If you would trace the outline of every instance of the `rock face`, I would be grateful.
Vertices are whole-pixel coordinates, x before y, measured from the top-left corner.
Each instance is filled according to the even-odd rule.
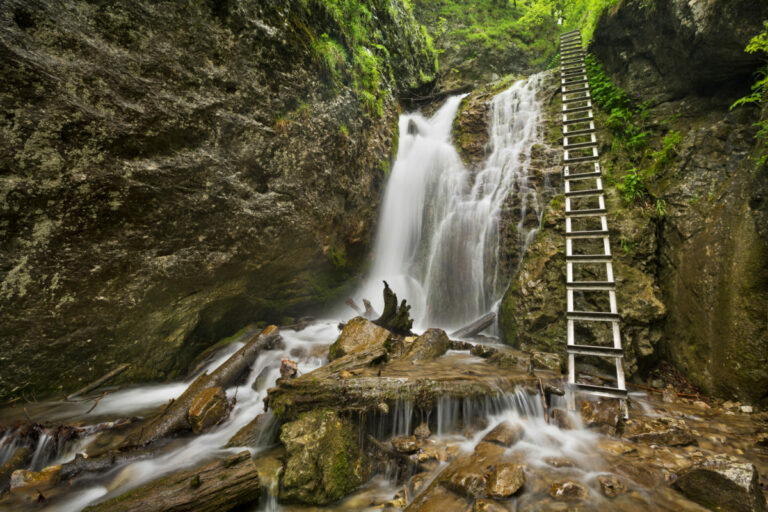
[[[281,501],[321,505],[336,501],[356,488],[367,479],[369,469],[358,442],[355,425],[350,421],[329,410],[316,410],[303,414],[298,420],[283,425],[280,438],[286,449],[287,456],[280,494]]]
[[[755,69],[761,64],[761,56],[743,53],[748,41],[762,30],[762,23],[768,16],[768,5],[760,0],[721,0],[692,2],[687,0],[655,0],[650,8],[644,0],[624,1],[616,10],[606,10],[596,28],[590,50],[594,51],[622,87],[633,91],[648,99],[655,98],[659,101],[681,98],[694,92],[709,94],[737,84],[751,83]]]
[[[759,1],[712,2],[658,1],[647,9],[648,2],[629,0],[605,11],[596,29],[591,51],[598,56],[612,80],[634,97],[652,101],[645,125],[656,150],[669,129],[681,132],[674,156],[646,184],[654,199],[665,207],[663,215],[655,213],[655,204],[626,204],[609,179],[604,182],[625,354],[625,372],[643,376],[661,360],[671,361],[691,383],[710,393],[750,402],[765,401],[768,387],[768,298],[768,200],[768,167],[755,167],[755,109],[743,108],[729,111],[729,105],[747,91],[759,62],[743,52],[748,40],[759,31],[768,5]],[[563,196],[554,196],[545,208],[541,230],[527,251],[501,305],[500,321],[506,340],[515,347],[563,353],[565,346]],[[603,168],[616,183],[628,169],[648,163],[628,160],[614,144],[608,131],[598,133]],[[603,344],[611,339],[608,330],[581,324],[576,337],[588,343]],[[585,309],[605,310],[605,306],[585,292],[576,296]]]
[[[693,467],[680,476],[675,483],[676,487],[688,498],[712,510],[740,512],[763,512],[767,510],[766,500],[759,483],[758,474],[753,464],[736,460],[727,456],[717,456]]]
[[[44,501],[46,492],[60,483],[61,475],[61,465],[47,467],[41,471],[17,470],[12,473],[10,481],[10,493],[15,497],[30,501]]]
[[[382,347],[389,341],[391,334],[387,329],[381,327],[362,317],[355,317],[346,324],[339,336],[329,349],[329,357],[332,361],[346,355],[359,352],[367,348],[378,347]]]
[[[0,356],[0,399],[21,391],[48,392],[94,380],[121,363],[133,363],[122,380],[159,379],[183,372],[199,351],[250,322],[274,318],[329,299],[357,268],[367,250],[372,222],[391,154],[397,115],[395,97],[435,71],[423,32],[402,2],[370,1],[354,35],[342,11],[330,11],[322,1],[236,0],[187,4],[139,0],[125,4],[9,0],[0,16],[0,105],[6,114],[0,122]]]

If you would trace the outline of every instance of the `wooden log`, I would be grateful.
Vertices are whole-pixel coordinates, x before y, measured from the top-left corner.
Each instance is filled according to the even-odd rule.
[[[496,313],[492,312],[484,315],[458,330],[453,333],[449,336],[459,338],[471,338],[492,325],[496,319]]]
[[[371,303],[368,299],[363,299],[362,301],[364,305],[365,309],[363,316],[367,319],[371,320],[376,318],[380,315],[376,312]]]
[[[103,376],[77,391],[67,396],[65,400],[71,400],[77,397],[85,394],[97,388],[108,381],[122,373],[131,366],[128,364],[123,364]]]
[[[345,300],[345,304],[355,311],[359,316],[363,316],[364,314],[363,312],[357,304],[352,298],[348,298]]]
[[[109,444],[98,452],[88,455],[100,455],[115,449],[123,451],[143,447],[154,441],[171,435],[177,432],[191,430],[191,426],[188,420],[188,411],[193,401],[198,394],[205,389],[218,386],[225,389],[235,384],[252,365],[261,351],[269,349],[280,340],[277,326],[271,325],[255,336],[245,345],[220,366],[210,374],[204,373],[197,378],[177,400],[171,401],[165,409],[159,414],[135,425],[128,431],[125,437],[117,446]]]
[[[383,292],[384,300],[384,310],[380,317],[372,322],[395,333],[407,335],[412,334],[411,331],[413,321],[410,317],[410,307],[404,298],[398,307],[397,295],[389,288],[388,282],[384,281],[385,288]]]
[[[179,512],[183,511],[210,512],[224,512],[237,507],[256,504],[261,496],[262,488],[257,467],[247,450],[238,454],[219,461],[212,462],[193,469],[179,472],[137,488],[109,500],[86,508],[86,512],[126,512],[139,510],[143,512]]]

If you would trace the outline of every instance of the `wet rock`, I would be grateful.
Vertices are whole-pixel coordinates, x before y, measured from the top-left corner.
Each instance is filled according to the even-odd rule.
[[[675,446],[685,446],[695,443],[696,439],[687,426],[684,421],[678,419],[666,417],[659,418],[644,418],[630,419],[627,423],[625,429],[624,437],[630,440],[651,444]]]
[[[553,498],[564,501],[577,501],[582,500],[587,497],[587,491],[581,484],[570,481],[563,481],[559,482],[554,482],[550,488],[549,493]]]
[[[275,419],[271,411],[260,414],[249,423],[240,429],[227,443],[226,447],[235,447],[239,446],[252,447],[267,445],[277,440],[277,436],[279,424]]]
[[[388,330],[375,324],[369,320],[359,316],[350,320],[343,329],[339,336],[329,349],[329,357],[332,361],[346,355],[360,352],[366,349],[384,346],[390,341],[391,334]]]
[[[218,423],[224,419],[228,413],[229,405],[224,390],[218,386],[203,389],[196,395],[191,404],[188,411],[188,421],[194,433],[199,434],[210,427]]]
[[[458,467],[445,469],[446,475],[441,474],[440,479],[441,484],[447,488],[461,495],[468,497],[479,497],[484,495],[486,491],[486,468],[476,464],[460,465]]]
[[[518,423],[512,424],[507,421],[502,422],[489,432],[483,439],[484,442],[496,443],[502,446],[509,447],[517,443],[524,436],[524,428]]]
[[[676,402],[678,397],[677,392],[672,385],[668,385],[664,390],[662,394],[662,398],[663,402],[668,403],[672,403]]]
[[[425,361],[430,361],[444,354],[450,348],[450,341],[444,331],[440,329],[429,329],[415,340],[403,357],[415,363]]]
[[[496,498],[508,498],[517,492],[524,484],[526,479],[523,466],[512,463],[502,463],[493,466],[487,478],[486,491],[489,496]]]
[[[566,468],[577,467],[573,460],[566,457],[547,457],[542,460],[547,464],[556,468]]]
[[[564,409],[556,408],[551,410],[551,415],[553,423],[560,428],[566,430],[572,430],[576,428],[576,424],[574,420],[568,411]]]
[[[626,492],[626,489],[622,482],[616,476],[610,475],[612,476],[602,476],[598,477],[598,482],[600,483],[601,489],[604,495],[609,498],[614,498],[620,494]]]
[[[744,413],[745,414],[752,414],[754,411],[753,407],[749,405],[744,405],[740,407],[740,412]]]
[[[290,379],[296,377],[298,370],[298,366],[297,362],[292,360],[286,359],[282,359],[281,362],[280,371],[281,379]]]
[[[633,452],[637,450],[636,446],[626,442],[607,439],[601,439],[598,443],[598,448],[607,453],[613,455],[622,455]]]
[[[473,512],[506,512],[509,510],[507,508],[498,502],[490,499],[485,498],[481,498],[476,500],[474,505]]]
[[[549,370],[558,374],[562,372],[562,362],[561,358],[558,354],[536,351],[532,352],[532,362],[534,369]]]
[[[8,486],[12,473],[16,470],[25,468],[32,457],[32,452],[30,448],[26,446],[21,446],[15,450],[9,459],[4,464],[0,466],[0,494]]]
[[[268,379],[271,372],[277,368],[275,364],[274,366],[267,366],[263,368],[254,380],[252,387],[253,391],[258,391],[264,389],[270,384],[267,379]]]
[[[41,471],[17,470],[12,473],[10,481],[10,494],[27,501],[41,501],[45,499],[46,492],[58,485],[61,479],[61,465],[47,467]]]
[[[394,449],[400,453],[409,454],[415,453],[420,448],[420,443],[418,439],[414,436],[399,436],[401,437],[396,437],[391,440],[391,443]]]
[[[472,512],[473,508],[472,503],[463,496],[458,495],[442,486],[433,483],[425,491],[415,498],[409,506],[404,509],[404,512]]]
[[[354,490],[367,478],[369,470],[365,455],[360,448],[356,433],[356,425],[331,410],[316,410],[302,414],[297,420],[283,425],[280,438],[286,449],[286,459],[280,494],[280,501],[305,503],[315,505],[323,505],[337,500]]]
[[[766,501],[760,486],[758,472],[753,464],[725,455],[718,455],[695,465],[687,471],[680,475],[674,486],[687,497],[693,501],[713,510],[740,512],[765,512],[768,508]]]
[[[624,418],[622,413],[620,404],[617,400],[609,399],[602,399],[598,400],[582,400],[580,408],[580,414],[585,427],[599,430],[602,433],[609,436],[616,436],[622,433],[624,426]]]
[[[432,433],[428,426],[426,422],[423,422],[418,425],[414,431],[414,435],[419,439],[423,440],[429,438]]]

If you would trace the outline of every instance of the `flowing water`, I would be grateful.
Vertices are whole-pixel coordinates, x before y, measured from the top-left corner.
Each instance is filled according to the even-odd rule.
[[[539,77],[516,83],[492,99],[489,156],[481,169],[474,174],[464,166],[451,142],[451,128],[462,97],[452,97],[429,119],[417,113],[400,116],[400,146],[384,199],[372,273],[359,296],[374,299],[381,295],[381,279],[386,279],[397,293],[411,303],[419,326],[453,328],[495,308],[505,287],[499,268],[499,217],[507,201],[514,201],[525,217],[525,209],[539,210],[535,191],[529,184],[530,149],[537,141],[542,107],[536,98]],[[327,346],[338,337],[337,320],[316,323],[301,331],[284,330],[285,349],[262,352],[243,385],[225,391],[237,402],[228,420],[208,433],[173,441],[154,458],[125,464],[105,474],[79,480],[65,496],[50,503],[46,511],[77,511],[90,504],[116,495],[176,471],[243,449],[223,447],[236,432],[264,411],[265,392],[278,378],[281,358],[298,360],[300,373],[308,372],[326,363]],[[487,418],[488,428],[509,417],[525,422],[535,445],[575,457],[588,450],[590,435],[582,432],[565,434],[545,424],[540,399],[520,392],[477,400],[440,399],[434,412],[438,436],[454,436],[459,426],[475,418]],[[62,421],[123,417],[151,412],[182,393],[195,376],[185,381],[112,392],[101,400],[92,412],[87,412],[93,402],[47,404],[47,419]],[[415,410],[413,402],[398,402],[389,417],[387,432],[376,431],[379,436],[410,434],[426,412]],[[61,463],[71,459],[88,444],[90,437],[49,453],[50,439],[41,435],[32,465],[36,470],[50,462]],[[243,345],[243,339],[222,349],[200,372],[213,370]],[[379,478],[367,486],[379,492],[393,492],[390,484]],[[273,491],[263,499],[262,510],[279,510]],[[11,456],[11,440],[0,441],[0,460]],[[536,233],[521,226],[523,245]],[[268,443],[250,450],[255,454],[269,448]],[[479,438],[463,442],[469,450]],[[260,384],[251,389],[258,377]]]
[[[381,280],[387,280],[394,291],[411,303],[416,325],[420,327],[459,327],[495,308],[508,283],[500,271],[499,244],[500,218],[505,202],[513,200],[525,219],[528,208],[541,215],[535,189],[529,185],[530,148],[540,140],[541,105],[536,96],[541,78],[537,75],[519,82],[492,98],[490,109],[489,157],[475,176],[464,166],[451,140],[453,122],[463,96],[450,97],[431,119],[427,119],[418,113],[402,115],[400,119],[400,145],[383,201],[376,244],[373,271],[358,297],[368,298],[381,309]],[[525,247],[535,234],[535,229],[527,229],[522,222],[516,227]]]

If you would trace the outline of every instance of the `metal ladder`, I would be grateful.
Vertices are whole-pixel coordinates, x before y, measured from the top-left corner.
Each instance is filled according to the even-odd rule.
[[[566,240],[567,346],[569,373],[568,407],[575,410],[575,393],[620,399],[623,415],[627,416],[626,393],[623,359],[614,277],[604,194],[602,183],[592,102],[586,69],[580,31],[573,31],[560,35],[562,109],[563,129]],[[577,380],[577,357],[594,356],[612,359],[615,363],[617,387],[612,387],[582,383]],[[578,343],[576,339],[576,322],[608,322],[612,332],[613,346]],[[607,292],[611,311],[579,311],[574,309],[574,293]],[[604,265],[604,280],[574,280],[574,268],[591,264]],[[593,254],[600,249],[579,250],[586,240],[602,240],[603,253]],[[599,228],[573,230],[573,224],[599,219]],[[582,207],[578,209],[572,208],[572,202],[581,203]]]

